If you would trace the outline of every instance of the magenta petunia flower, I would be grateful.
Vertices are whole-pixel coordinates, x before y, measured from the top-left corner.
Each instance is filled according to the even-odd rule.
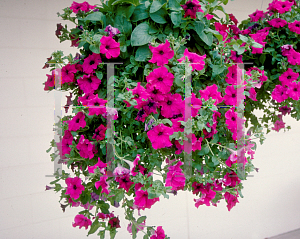
[[[216,91],[218,90],[218,86],[216,84],[212,84],[214,85],[208,86],[204,89],[206,90],[199,90],[201,97],[205,99],[205,101],[209,100],[211,98],[216,100],[214,104],[215,105],[220,103],[224,100],[223,99],[220,92]]]
[[[87,93],[89,94],[84,94],[84,96],[78,97],[78,103],[79,101],[82,105],[87,106],[88,102],[89,101],[96,97],[97,96],[92,93]]]
[[[292,4],[293,6],[293,2],[286,1],[282,2],[280,1],[278,1],[274,3],[273,8],[273,9],[277,11],[281,14],[286,13],[284,12],[289,12],[291,9]]]
[[[96,141],[100,141],[104,139],[105,138],[105,134],[107,129],[102,123],[96,130],[95,128],[95,132],[92,138],[98,140]]]
[[[214,24],[216,31],[218,31],[223,37],[223,41],[227,38],[228,34],[229,27],[225,24],[222,24],[218,22],[215,22]]]
[[[195,203],[195,205],[197,208],[201,205],[205,204],[206,206],[210,206],[210,204],[211,200],[215,198],[216,192],[214,191],[210,188],[212,186],[209,184],[205,186],[204,186],[200,189],[201,195],[202,196],[198,199],[194,199]]]
[[[162,93],[169,93],[173,84],[174,76],[172,73],[169,73],[167,68],[163,66],[153,70],[146,78],[147,82],[155,86],[160,89]]]
[[[290,31],[294,32],[298,34],[300,34],[300,21],[295,20],[293,23],[288,23],[288,28],[289,26]]]
[[[237,127],[237,112],[234,112],[234,108],[230,108],[225,114],[226,121],[225,122],[228,127],[229,130],[232,131],[236,131]]]
[[[106,26],[106,27],[104,31],[109,33],[109,37],[113,37],[114,36],[121,33],[118,29],[119,28],[115,28],[110,25]]]
[[[292,65],[300,65],[300,53],[294,50],[295,49],[290,49],[286,56],[287,56],[288,63]]]
[[[149,96],[149,94],[146,89],[142,86],[141,87],[141,82],[138,82],[136,87],[133,89],[131,89],[127,88],[128,91],[132,91],[132,93],[134,97],[134,98],[138,104],[138,105],[135,106],[135,108],[141,108],[140,104],[144,103],[143,102],[142,98],[143,99],[147,100]]]
[[[248,97],[254,101],[257,101],[256,96],[257,94],[254,88],[252,86],[249,91],[250,96]]]
[[[120,43],[116,42],[112,37],[107,36],[103,36],[100,41],[101,42],[100,49],[100,53],[105,54],[106,58],[109,59],[118,57],[120,54]]]
[[[75,117],[73,117],[73,119],[69,121],[67,121],[68,125],[68,129],[71,131],[76,131],[80,129],[80,128],[84,128],[86,125],[85,117],[84,113],[80,111],[80,112],[77,113]]]
[[[78,177],[70,178],[70,177],[66,179],[65,182],[67,185],[66,193],[64,194],[70,195],[71,198],[75,200],[79,198],[79,197],[85,189],[80,178]]]
[[[160,102],[164,101],[165,97],[165,96],[162,92],[160,88],[159,89],[156,85],[152,85],[148,83],[146,86],[147,87],[146,91],[151,98],[155,101],[159,103]]]
[[[156,126],[151,130],[147,132],[147,135],[152,144],[152,146],[154,149],[158,149],[172,146],[172,144],[169,138],[169,136],[173,134],[173,129],[162,124],[160,124]]]
[[[101,189],[101,193],[109,194],[110,192],[110,190],[108,190],[109,186],[107,182],[106,181],[108,178],[108,176],[103,176],[105,175],[101,176],[100,177],[100,181],[95,182],[95,187],[98,191],[98,189],[101,185],[102,191]]]
[[[223,182],[224,185],[227,186],[234,187],[238,185],[241,181],[235,172],[231,171],[230,173],[227,172],[224,177]]]
[[[241,81],[240,78],[238,83],[237,81],[237,77],[242,74],[242,70],[235,64],[229,67],[228,68],[228,72],[226,76],[225,80],[228,84],[235,85],[242,83],[239,81]]]
[[[119,225],[120,221],[118,217],[114,217],[109,219],[108,224],[110,224],[111,228],[120,228],[120,223]]]
[[[237,198],[238,196],[238,194],[235,196],[231,194],[228,192],[227,191],[224,195],[225,201],[226,199],[228,211],[230,211],[236,204],[237,203],[239,202]]]
[[[139,190],[135,192],[134,205],[138,206],[138,208],[144,210],[146,208],[150,209],[153,204],[158,201],[159,201],[159,198],[155,198],[151,199],[148,198],[148,192],[143,190]]]
[[[287,106],[281,106],[283,107],[279,107],[279,111],[285,116],[286,114],[290,114],[291,112],[291,108]]]
[[[81,4],[74,1],[73,2],[70,8],[74,13],[78,13],[79,9],[80,11],[81,5]]]
[[[62,139],[62,152],[63,156],[65,154],[70,154],[71,150],[72,149],[68,146],[72,145],[73,137],[70,131],[69,130],[65,130],[64,135]]]
[[[255,12],[249,15],[250,19],[251,22],[255,22],[259,21],[259,20],[264,18],[264,12],[257,9]]]
[[[187,57],[190,63],[192,63],[194,64],[191,64],[192,68],[192,71],[196,69],[196,70],[200,71],[204,69],[204,65],[205,65],[204,59],[206,58],[206,55],[201,56],[195,53],[189,52],[187,48],[186,48],[184,52],[184,56],[177,60],[180,62],[185,62],[185,57]]]
[[[293,69],[289,68],[288,69],[288,70],[284,72],[280,77],[279,75],[279,80],[280,80],[283,86],[289,85],[291,82],[296,81],[297,81],[298,77],[299,77],[299,73],[294,72]]]
[[[165,95],[165,101],[160,102],[161,108],[161,113],[163,117],[169,118],[173,117],[174,114],[178,114],[181,113],[184,108],[184,103],[181,98],[182,98],[180,94],[176,93],[177,94],[169,94]]]
[[[240,55],[238,56],[236,51],[232,51],[231,49],[231,54],[229,58],[235,63],[240,63],[244,62],[242,61],[243,55]]]
[[[93,5],[91,5],[87,2],[85,0],[82,4],[81,2],[80,10],[84,12],[87,12],[95,8],[97,6]]]
[[[274,18],[276,19],[273,19],[267,22],[270,24],[270,25],[276,28],[280,28],[284,27],[287,23],[284,19],[278,18]]]
[[[287,89],[284,86],[280,85],[276,85],[274,89],[271,94],[272,99],[278,102],[279,103],[280,103],[287,99],[288,97],[287,92],[286,94]]]
[[[99,85],[101,84],[101,80],[97,77],[94,75],[83,75],[83,77],[82,77],[77,80],[79,88],[85,93],[87,94],[90,93],[94,93],[94,91],[98,89]]]
[[[55,71],[54,69],[51,73],[51,75],[47,74],[46,73],[47,78],[47,82],[46,80],[45,85],[44,90],[46,91],[53,87],[55,87]]]
[[[106,109],[105,105],[107,102],[108,101],[100,98],[96,95],[96,96],[87,102],[88,109],[89,111],[89,115],[101,115],[106,113]]]
[[[191,108],[191,115],[192,117],[196,117],[198,114],[198,112],[202,105],[202,100],[196,97],[194,93],[193,94],[192,92],[191,97],[185,99],[184,102],[184,109],[185,109],[189,107]]]
[[[98,167],[101,173],[104,174],[106,173],[105,167],[106,169],[107,165],[107,164],[103,162],[102,161],[100,158],[101,157],[98,157],[98,162],[94,165],[92,166],[88,166],[88,172],[92,174],[93,172],[94,174],[94,170]]]
[[[281,120],[277,120],[275,123],[273,128],[271,129],[277,131],[278,133],[280,129],[285,127],[285,123]]]
[[[67,64],[66,66],[62,67],[61,72],[62,76],[62,80],[61,84],[63,84],[69,82],[73,82],[75,81],[74,74],[75,72],[76,74],[77,70],[74,64],[70,65],[72,64]]]
[[[73,223],[72,224],[73,227],[79,226],[79,230],[80,229],[83,227],[85,227],[85,229],[88,229],[89,225],[90,227],[92,223],[90,219],[89,219],[83,215],[81,214],[77,214],[79,215],[76,215],[74,220],[76,221]]]
[[[235,26],[236,25],[238,24],[238,20],[236,18],[233,14],[229,14],[229,17],[232,22],[234,22]]]
[[[291,98],[294,100],[298,101],[300,96],[300,82],[293,82],[289,84],[288,87],[286,94]]]
[[[152,53],[153,54],[151,59],[148,61],[152,63],[157,63],[158,66],[163,66],[164,64],[168,64],[168,60],[173,58],[174,54],[174,51],[170,48],[170,44],[167,39],[166,42],[161,44],[158,45],[160,46],[154,47],[150,45],[149,47]]]
[[[96,54],[94,53],[88,56],[88,57],[84,59],[84,61],[82,65],[83,69],[84,72],[88,74],[92,73],[95,69],[97,69],[98,64],[102,62],[100,55],[101,54]]]
[[[87,158],[92,159],[97,152],[95,145],[91,144],[89,140],[87,139],[85,139],[84,135],[81,135],[78,143],[76,147],[79,151],[80,156],[84,158]]]
[[[169,170],[167,174],[166,182],[165,186],[167,187],[171,186],[172,187],[171,190],[176,190],[183,189],[185,185],[185,176],[181,168],[180,167],[183,163],[180,161],[179,160],[177,164],[173,166],[169,166]]]
[[[166,238],[163,228],[162,230],[162,226],[158,226],[154,233],[155,234],[151,236],[150,239],[165,239],[165,236]]]
[[[208,19],[206,20],[211,20],[214,16],[215,15],[207,14],[204,16]]]
[[[129,177],[129,174],[124,174],[126,175],[118,176],[115,178],[115,181],[119,183],[119,187],[117,188],[121,189],[122,188],[126,190],[126,192],[128,192],[132,184],[133,186],[134,182],[131,181]]]
[[[179,131],[184,132],[184,127],[181,123],[180,121],[184,121],[185,120],[181,117],[182,118],[171,119],[172,123],[172,128],[174,132],[178,132]]]
[[[242,99],[245,99],[245,97],[243,93],[243,88],[241,88],[235,89],[234,86],[227,86],[225,90],[224,103],[227,105],[238,106]]]
[[[180,6],[184,9],[185,13],[184,17],[188,17],[189,16],[194,19],[196,19],[196,14],[197,12],[201,12],[204,13],[199,2],[200,1],[194,0],[190,0],[186,2],[186,4]]]

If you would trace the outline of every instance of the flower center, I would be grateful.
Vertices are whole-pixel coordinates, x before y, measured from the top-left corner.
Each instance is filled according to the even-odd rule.
[[[108,45],[104,47],[107,49],[110,49],[109,45]]]
[[[74,184],[73,189],[76,190],[77,188],[76,184],[75,186]]]
[[[163,135],[163,132],[159,132],[158,135],[159,136]]]
[[[95,61],[93,59],[91,62],[90,60],[90,65],[96,64],[95,63]]]
[[[231,120],[234,121],[236,120],[235,117],[232,117]]]
[[[167,105],[171,105],[172,103],[172,101],[168,100],[167,103]]]
[[[186,5],[187,9],[193,9],[195,5],[193,5],[195,4],[191,2],[187,4]]]
[[[161,49],[159,52],[160,55],[163,55],[164,53]]]
[[[156,80],[161,81],[163,81],[163,79],[164,78],[160,77]]]
[[[79,123],[79,118],[77,118],[76,121],[76,123]]]

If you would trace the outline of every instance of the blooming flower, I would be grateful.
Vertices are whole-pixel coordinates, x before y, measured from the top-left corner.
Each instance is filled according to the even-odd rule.
[[[101,157],[98,157],[98,162],[94,165],[92,166],[88,166],[88,172],[92,174],[96,168],[99,168],[99,171],[103,174],[105,174],[105,169],[107,166],[107,164],[102,162],[103,161],[99,158]]]
[[[61,84],[63,84],[68,82],[72,82],[76,79],[74,77],[74,73],[78,72],[77,71],[77,69],[76,69],[74,64],[70,65],[72,64],[67,64],[66,66],[62,67],[61,72],[62,77],[62,81]]]
[[[180,161],[179,160],[177,164],[173,166],[169,166],[169,170],[167,174],[166,182],[165,186],[167,187],[171,186],[172,187],[171,190],[176,190],[183,189],[185,185],[185,176],[181,168],[180,167],[183,163]]]
[[[69,130],[65,130],[64,135],[62,139],[62,154],[70,154],[71,150],[72,149],[68,146],[72,145],[73,137],[70,131]]]
[[[237,52],[236,51],[232,51],[231,49],[231,54],[229,58],[235,63],[242,63],[242,61],[243,55],[241,55],[237,56]]]
[[[138,104],[135,108],[141,108],[140,104],[142,104],[143,100],[141,99],[143,99],[147,100],[149,96],[149,94],[146,89],[142,86],[141,87],[141,82],[138,82],[136,87],[133,89],[129,89],[127,88],[128,91],[132,91],[132,93],[134,96],[134,98]]]
[[[85,93],[94,93],[94,91],[98,89],[98,88],[101,83],[101,81],[97,76],[93,75],[83,75],[82,77],[77,80],[79,88]]]
[[[91,144],[89,140],[87,139],[85,139],[84,135],[81,135],[79,141],[79,142],[76,147],[79,151],[80,156],[84,158],[87,158],[92,159],[97,152],[95,145]]]
[[[281,106],[283,107],[279,107],[279,110],[283,115],[290,114],[291,110],[291,108],[287,106]]]
[[[119,28],[115,28],[110,25],[106,26],[106,27],[104,31],[109,33],[109,37],[112,37],[120,33],[122,33],[117,29]]]
[[[272,129],[277,131],[278,133],[280,129],[285,127],[285,123],[281,120],[277,120],[274,125],[274,127],[272,127]]]
[[[162,124],[160,124],[156,126],[151,130],[147,132],[147,135],[152,144],[152,147],[155,149],[163,148],[167,147],[172,146],[172,144],[169,138],[169,136],[173,134],[173,129]]]
[[[293,3],[288,1],[280,2],[282,1],[278,1],[274,3],[273,8],[281,14],[282,14],[291,10],[291,5],[292,7]]]
[[[106,181],[108,177],[109,176],[103,176],[105,175],[101,176],[100,175],[100,180],[96,182],[95,183],[95,187],[98,191],[98,189],[101,185],[102,191],[101,189],[101,193],[109,194],[110,192],[110,190],[108,190],[109,186],[107,182]]]
[[[110,218],[108,222],[110,224],[111,228],[120,228],[120,223],[119,225],[120,221],[118,217],[112,217],[114,218]]]
[[[118,57],[120,54],[120,43],[116,42],[112,37],[108,36],[103,36],[100,41],[101,42],[100,49],[100,53],[105,54],[106,58],[109,59]]]
[[[257,94],[254,88],[252,86],[249,91],[250,96],[248,97],[254,101],[257,101],[256,96]]]
[[[83,64],[82,63],[83,71],[88,74],[89,74],[93,72],[93,70],[97,69],[98,64],[102,62],[101,57],[100,59],[100,54],[92,53],[94,54],[92,54],[85,58]]]
[[[74,227],[79,226],[79,230],[80,229],[83,227],[85,227],[85,229],[88,229],[89,225],[90,227],[92,223],[90,219],[89,219],[83,215],[81,214],[77,214],[79,215],[76,215],[74,220],[76,221],[71,225]]]
[[[174,76],[172,73],[169,73],[167,68],[163,66],[153,70],[146,78],[147,82],[151,84],[151,85],[155,85],[156,87],[160,89],[163,94],[168,93],[169,93],[173,84]]]
[[[76,200],[76,199],[80,198],[79,197],[85,189],[81,182],[81,179],[78,177],[70,178],[70,177],[66,179],[65,182],[67,185],[66,193],[64,194],[70,195],[71,198]]]
[[[190,0],[186,2],[186,4],[180,6],[184,9],[185,13],[184,17],[190,16],[191,18],[196,19],[196,12],[203,12],[202,8],[201,10],[201,6],[199,2],[200,1],[194,0]]]
[[[230,108],[225,114],[226,121],[225,122],[228,127],[229,130],[234,131],[237,129],[237,112],[234,112],[234,108]]]
[[[255,12],[249,15],[250,19],[251,22],[255,22],[259,21],[259,20],[264,18],[264,12],[257,9]]]
[[[272,99],[278,101],[276,102],[280,103],[287,99],[288,97],[288,95],[286,93],[287,89],[284,86],[280,85],[276,85],[274,89],[271,94]]]
[[[158,45],[160,46],[154,47],[151,44],[149,47],[152,53],[153,54],[151,59],[148,61],[152,63],[157,63],[158,66],[163,66],[164,64],[168,64],[168,60],[173,58],[174,54],[174,51],[170,48],[170,44],[167,39],[166,42],[161,44]]]
[[[228,34],[228,32],[227,32],[229,28],[228,27],[226,24],[222,24],[218,22],[215,22],[214,24],[216,31],[218,31],[223,37],[223,41],[227,38]]]
[[[278,18],[274,18],[276,19],[273,19],[267,22],[270,24],[270,25],[276,28],[280,28],[284,27],[287,23],[284,19]]]
[[[199,189],[201,193],[201,197],[198,199],[194,199],[195,203],[196,201],[195,205],[197,208],[201,205],[205,204],[206,206],[210,206],[210,204],[211,200],[215,197],[216,193],[216,192],[212,190],[210,184],[204,186]]]
[[[164,239],[166,237],[163,228],[162,230],[162,226],[158,226],[156,230],[155,231],[154,235],[151,236],[150,239]]]
[[[73,117],[73,119],[69,121],[67,121],[68,125],[68,129],[71,131],[76,131],[80,129],[80,128],[84,128],[86,126],[85,115],[84,113],[80,111],[80,112],[77,113],[75,117]]]
[[[235,196],[231,194],[228,192],[227,191],[224,195],[225,201],[226,199],[228,211],[230,211],[232,208],[233,207],[235,206],[237,202],[240,202],[237,200],[238,194]]]
[[[203,97],[206,101],[210,99],[211,98],[216,100],[214,104],[215,106],[223,101],[223,99],[220,92],[216,91],[218,90],[218,86],[215,84],[214,84],[210,86],[207,86],[205,90],[199,90],[202,99]]]
[[[100,141],[104,139],[105,138],[105,134],[107,129],[102,123],[96,130],[95,128],[95,132],[92,138],[98,140],[96,141]]]
[[[294,100],[298,101],[300,96],[300,82],[293,82],[289,84],[286,94],[291,98]]]
[[[236,18],[233,14],[229,14],[229,17],[232,22],[234,22],[235,26],[236,25],[238,24],[238,20]]]
[[[234,187],[238,185],[241,181],[235,172],[231,171],[230,173],[227,172],[224,177],[223,182],[224,185],[227,186]]]
[[[187,48],[186,48],[184,52],[184,56],[177,60],[180,62],[185,62],[185,57],[187,57],[190,63],[194,63],[192,65],[192,71],[196,69],[196,70],[200,71],[204,69],[204,65],[205,65],[204,59],[206,58],[206,55],[201,56],[195,53],[189,52]]]
[[[171,118],[174,114],[180,114],[183,109],[183,103],[184,103],[181,98],[181,95],[177,93],[175,94],[169,94],[165,95],[165,101],[160,102],[161,107],[162,106],[161,110],[161,114],[165,117],[167,118]]]
[[[290,30],[290,31],[294,32],[298,34],[300,34],[300,21],[295,20],[293,23],[289,23],[288,26]]]
[[[295,49],[290,49],[286,56],[287,56],[288,62],[289,64],[294,65],[300,65],[300,53],[294,50]]]
[[[148,192],[143,190],[139,190],[135,192],[134,203],[134,205],[138,206],[138,208],[144,210],[146,208],[150,209],[153,204],[159,200],[158,196],[157,198],[149,199],[148,196]]]
[[[107,102],[107,100],[102,99],[97,96],[95,96],[95,97],[88,101],[87,104],[89,112],[89,115],[101,115],[106,113],[106,109],[105,105]]]
[[[132,184],[133,184],[135,183],[131,181],[129,177],[129,174],[127,174],[120,176],[116,177],[115,181],[116,180],[119,184],[119,188],[118,186],[119,189],[122,188],[126,190],[126,192],[128,192]]]
[[[299,77],[299,73],[294,72],[293,69],[289,68],[288,69],[288,70],[284,72],[280,77],[279,75],[279,80],[280,80],[282,85],[285,86],[289,85],[291,82],[296,81],[297,81],[298,77]]]
[[[244,97],[243,92],[244,87],[242,88],[235,89],[234,86],[227,86],[225,90],[225,94],[226,93],[223,99],[225,104],[228,105],[238,106],[242,99],[245,99],[245,95]]]

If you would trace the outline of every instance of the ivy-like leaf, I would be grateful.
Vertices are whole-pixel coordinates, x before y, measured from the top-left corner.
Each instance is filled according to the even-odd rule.
[[[155,37],[153,36],[152,36],[148,33],[149,29],[149,24],[146,22],[142,22],[144,23],[139,24],[133,31],[131,35],[131,42],[132,46],[141,46],[147,44]]]

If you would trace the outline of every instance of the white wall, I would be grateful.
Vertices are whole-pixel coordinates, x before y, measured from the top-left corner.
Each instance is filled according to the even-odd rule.
[[[1,74],[0,79],[1,122],[0,131],[1,172],[0,177],[0,239],[31,238],[37,239],[44,238],[85,238],[87,232],[83,229],[73,228],[72,223],[78,209],[68,209],[63,213],[58,203],[59,195],[51,191],[45,191],[45,185],[49,185],[51,179],[44,176],[53,173],[53,164],[50,160],[50,156],[45,152],[54,136],[52,131],[54,98],[53,92],[49,94],[43,91],[43,83],[46,79],[47,70],[41,70],[47,57],[55,50],[61,49],[66,53],[75,52],[68,43],[60,44],[54,33],[57,23],[63,23],[55,13],[72,4],[71,0],[55,0],[51,1],[33,0],[0,0],[0,24],[1,28],[0,49],[1,56],[0,63]],[[300,123],[285,117],[292,127],[292,131],[284,133],[271,132],[267,137],[266,143],[258,148],[255,159],[255,166],[261,170],[244,183],[244,199],[240,199],[240,203],[229,213],[223,201],[217,208],[202,206],[198,209],[194,207],[193,196],[182,192],[168,200],[161,198],[161,202],[154,204],[153,210],[147,211],[149,225],[161,225],[169,236],[173,239],[187,238],[196,239],[200,238],[213,239],[217,238],[228,239],[260,239],[295,229],[300,227],[300,206],[298,202],[300,194],[300,180],[299,170],[300,166],[299,153]],[[262,6],[264,10],[267,6],[267,0],[238,0],[229,3],[226,8],[228,12],[236,14],[240,20]],[[115,237],[120,239],[130,238],[126,231],[126,226],[122,220],[122,231]],[[94,0],[90,4],[100,3]],[[89,238],[98,238],[94,235]]]

